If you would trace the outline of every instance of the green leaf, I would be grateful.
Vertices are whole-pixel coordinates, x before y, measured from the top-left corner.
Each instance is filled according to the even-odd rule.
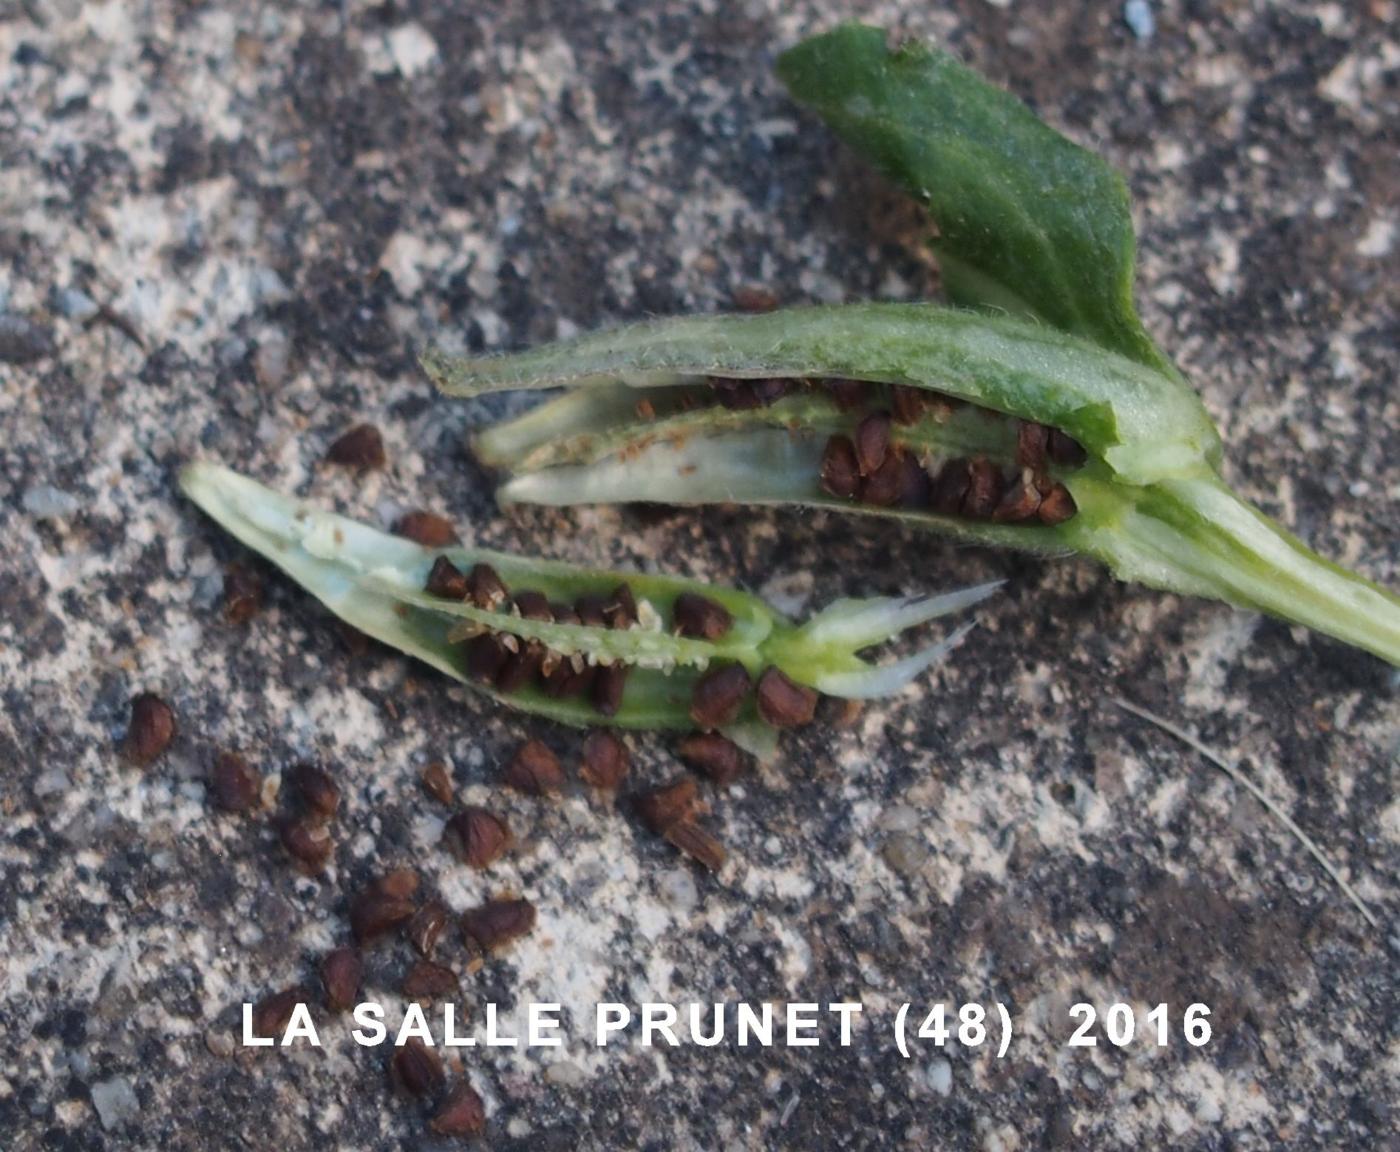
[[[929,208],[940,232],[934,242],[948,296],[957,304],[1030,316],[1174,376],[1176,372],[1141,325],[1133,304],[1135,244],[1126,185],[1104,161],[1043,124],[1025,105],[937,48],[909,42],[891,50],[881,29],[849,23],[799,44],[779,58],[777,72],[797,100],[813,108],[841,138]]]

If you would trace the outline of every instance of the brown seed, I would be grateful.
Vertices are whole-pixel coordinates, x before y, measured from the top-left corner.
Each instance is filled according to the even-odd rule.
[[[833,435],[827,442],[822,457],[820,473],[821,490],[837,498],[848,499],[855,497],[860,487],[860,475],[855,447],[851,440],[842,435]]]
[[[376,426],[366,423],[362,423],[351,428],[334,441],[327,451],[326,458],[329,462],[361,470],[376,469],[384,466],[386,459],[382,437]]]
[[[325,955],[320,964],[320,975],[325,994],[325,1006],[334,1013],[348,1010],[356,1004],[362,981],[363,966],[359,952],[351,947],[340,947]]]
[[[460,984],[456,973],[449,967],[424,959],[416,960],[405,976],[402,986],[402,993],[407,999],[414,1000],[426,999],[441,1000],[457,996],[460,991]]]
[[[371,884],[372,889],[388,896],[398,899],[409,899],[416,893],[420,885],[420,876],[414,868],[400,867],[387,872]]]
[[[696,782],[692,776],[681,776],[667,784],[638,796],[635,801],[636,808],[642,820],[652,831],[663,835],[675,824],[690,819],[696,810],[698,799]]]
[[[496,635],[488,633],[476,636],[466,644],[466,668],[468,676],[473,680],[482,683],[493,683],[509,654]]]
[[[604,611],[610,627],[619,630],[630,629],[638,621],[638,610],[634,595],[629,585],[623,583],[614,588],[609,595]]]
[[[329,831],[323,823],[304,816],[284,821],[280,826],[279,837],[284,848],[306,874],[315,875],[322,871],[332,856],[333,846]]]
[[[929,397],[925,389],[909,386],[896,384],[891,386],[891,403],[893,420],[897,423],[907,425],[918,423],[923,417],[928,407]]]
[[[514,597],[514,604],[522,619],[546,622],[552,621],[553,617],[547,597],[541,591],[527,590],[517,593]]]
[[[519,747],[506,767],[503,779],[508,786],[527,794],[540,796],[559,792],[565,784],[565,777],[558,758],[550,748],[538,739],[532,739]]]
[[[580,656],[575,655],[571,657],[556,657],[556,662],[545,679],[544,690],[551,698],[566,698],[582,696],[593,682],[595,670]]]
[[[424,789],[435,799],[444,805],[450,805],[453,800],[453,788],[449,770],[445,762],[435,761],[425,766],[420,777]]]
[[[712,872],[719,872],[726,860],[726,852],[719,840],[692,820],[682,820],[666,830],[664,837],[674,846]]]
[[[1034,517],[1041,502],[1041,495],[1032,477],[1023,475],[1010,485],[993,513],[993,520],[999,522],[1020,522]]]
[[[252,768],[242,756],[232,752],[220,752],[216,757],[208,779],[207,788],[212,803],[221,810],[236,813],[248,811],[260,804],[262,779],[256,769]]]
[[[761,407],[773,404],[791,392],[795,386],[795,382],[787,378],[768,378],[751,381],[751,386]]]
[[[902,507],[921,508],[926,506],[929,500],[931,489],[931,481],[924,466],[915,452],[910,451],[901,453],[901,477],[899,503]]]
[[[289,782],[309,814],[325,819],[334,818],[340,799],[340,789],[328,773],[314,765],[303,763],[294,766],[289,772]]]
[[[580,777],[592,787],[607,791],[616,791],[626,777],[629,767],[629,757],[626,747],[616,735],[606,730],[594,730],[585,738]]]
[[[732,294],[733,305],[740,311],[751,313],[764,313],[776,310],[779,305],[777,294],[767,287],[755,285],[743,285],[735,288]]]
[[[435,1050],[427,1047],[418,1037],[410,1037],[402,1047],[395,1050],[390,1063],[391,1076],[395,1084],[401,1091],[413,1096],[426,1096],[439,1090],[445,1085],[446,1077],[442,1062]]]
[[[478,1137],[485,1129],[486,1121],[484,1104],[480,1096],[465,1082],[459,1081],[452,1086],[427,1125],[434,1134],[447,1137]]]
[[[751,686],[751,678],[742,664],[734,663],[712,668],[697,680],[692,691],[690,715],[695,724],[702,729],[722,727],[737,719]]]
[[[537,915],[534,906],[527,900],[519,898],[497,898],[463,914],[462,925],[466,938],[484,951],[493,951],[530,932],[535,926]]]
[[[537,642],[527,641],[522,644],[516,652],[506,654],[495,676],[494,681],[496,689],[503,693],[512,693],[518,691],[531,682],[539,671],[546,656],[546,649]]]
[[[434,900],[420,908],[409,920],[405,929],[405,934],[411,945],[419,954],[426,957],[431,955],[442,932],[450,918],[450,909],[440,901]]]
[[[225,567],[223,587],[223,602],[225,618],[231,623],[237,625],[245,624],[259,613],[262,604],[263,584],[259,573],[245,564],[234,562]]]
[[[1064,485],[1056,482],[1051,487],[1039,504],[1037,514],[1040,521],[1048,525],[1059,524],[1073,517],[1078,510],[1072,496]]]
[[[476,607],[489,611],[500,611],[509,600],[509,592],[503,580],[491,565],[484,563],[477,563],[471,570],[468,581],[471,599]]]
[[[744,756],[741,749],[729,739],[717,733],[695,733],[685,737],[678,746],[677,753],[682,762],[720,786],[728,786],[742,775],[745,767]]]
[[[176,723],[173,711],[161,698],[152,693],[141,693],[132,699],[130,706],[130,721],[122,749],[125,760],[138,767],[147,767],[156,761],[168,748],[176,735]]]
[[[747,410],[761,407],[761,401],[751,382],[744,380],[733,380],[717,378],[711,378],[709,382],[721,406],[731,410]]]
[[[606,717],[613,717],[619,711],[625,691],[626,682],[630,672],[630,667],[620,662],[616,662],[610,665],[599,665],[594,672],[590,688],[590,699],[596,711]]]
[[[261,1038],[281,1038],[297,1006],[306,1002],[306,990],[299,984],[266,996],[254,1005],[251,1015],[251,1029],[254,1035]]]
[[[898,448],[887,452],[878,470],[863,479],[860,487],[859,498],[864,503],[882,507],[893,506],[900,501],[905,482],[904,454]]]
[[[716,601],[695,593],[686,592],[679,595],[673,605],[672,619],[674,631],[680,636],[711,640],[719,639],[732,627],[733,619],[729,611]]]
[[[392,528],[393,534],[406,538],[428,548],[443,548],[458,542],[459,538],[451,521],[437,514],[424,510],[412,510],[402,515]]]
[[[445,556],[437,556],[431,568],[424,588],[428,594],[436,597],[458,601],[466,600],[469,592],[468,578]]]
[[[1043,425],[1034,422],[1022,421],[1018,423],[1017,436],[1016,462],[1018,467],[1036,472],[1044,468],[1047,452],[1050,429]]]
[[[606,610],[609,602],[607,598],[596,594],[587,594],[578,598],[575,603],[574,608],[581,624],[592,627],[606,627],[608,619]]]
[[[391,895],[373,887],[355,897],[350,906],[350,919],[352,932],[357,942],[364,946],[381,939],[408,921],[413,915],[415,910],[412,900]]]
[[[870,397],[871,387],[865,382],[846,379],[831,379],[824,382],[827,390],[832,396],[838,407],[844,411],[863,406]]]
[[[934,511],[947,516],[955,516],[959,514],[970,483],[970,466],[967,460],[959,458],[948,461],[942,466],[934,482],[930,496],[930,506]]]
[[[854,443],[858,467],[862,476],[870,477],[880,470],[885,461],[891,445],[891,421],[888,412],[880,411],[866,416],[855,429]]]
[[[1003,482],[1000,471],[994,463],[983,457],[975,457],[969,464],[969,485],[962,502],[961,513],[969,518],[981,520],[990,517],[1000,500],[1002,493]]]
[[[848,729],[853,727],[862,713],[862,705],[860,700],[823,696],[818,706],[818,715],[822,724],[839,729]]]
[[[512,837],[506,821],[482,806],[470,806],[450,818],[445,825],[442,840],[445,847],[462,862],[470,867],[484,869],[501,856],[510,846]]]
[[[553,620],[557,623],[576,626],[583,623],[575,609],[570,605],[556,602],[550,604],[550,611]]]
[[[1087,458],[1086,450],[1072,437],[1058,429],[1050,429],[1048,441],[1048,451],[1050,458],[1054,463],[1067,467],[1078,467],[1084,464]]]
[[[795,683],[775,666],[769,666],[759,679],[757,691],[757,705],[760,716],[768,723],[776,727],[794,727],[810,723],[814,717],[819,697],[818,692],[812,688]]]

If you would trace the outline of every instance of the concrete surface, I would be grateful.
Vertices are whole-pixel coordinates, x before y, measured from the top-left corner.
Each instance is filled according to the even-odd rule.
[[[841,4],[831,0],[313,4],[7,0],[0,16],[0,688],[0,1144],[9,1149],[427,1148],[421,1110],[389,1095],[384,1051],[359,1049],[331,1022],[323,1051],[242,1051],[237,1005],[310,975],[316,957],[345,936],[346,895],[384,866],[415,861],[455,907],[511,887],[541,908],[533,938],[465,976],[465,1004],[613,1000],[863,1000],[853,1047],[593,1051],[581,1036],[561,1051],[468,1053],[465,1072],[489,1102],[491,1148],[1396,1148],[1397,680],[1382,663],[1301,631],[1211,605],[1119,586],[1093,566],[955,549],[878,525],[751,511],[498,513],[463,433],[520,402],[444,403],[414,370],[410,349],[441,334],[475,348],[507,348],[633,317],[726,307],[738,287],[765,284],[786,301],[918,296],[936,287],[910,211],[783,97],[769,70],[779,48],[851,14],[940,38],[1130,174],[1142,236],[1142,300],[1148,323],[1201,389],[1229,444],[1231,480],[1325,553],[1395,587],[1400,469],[1396,4],[1134,2],[1039,5],[1020,0]],[[242,553],[174,494],[175,469],[200,452],[382,524],[418,504],[453,516],[470,540],[592,562],[670,566],[814,605],[841,594],[923,590],[1005,574],[1012,581],[971,643],[923,687],[845,730],[790,739],[784,763],[711,802],[734,861],[718,879],[696,873],[622,814],[581,794],[551,805],[500,795],[500,760],[528,732],[574,756],[577,737],[500,711],[387,652],[358,650],[312,601],[267,571],[264,611],[241,627],[222,616],[222,570]],[[333,871],[313,882],[287,867],[270,818],[214,814],[201,781],[221,749],[238,749],[271,777],[305,757],[332,768],[345,790]],[[1372,933],[1299,849],[1225,778],[1103,702],[1115,690],[1172,715],[1244,762],[1351,877],[1393,934]],[[486,877],[465,873],[434,846],[441,818],[415,779],[430,758],[450,760],[461,795],[501,806],[524,846]],[[1216,1039],[1206,1046],[1068,1048],[1069,1004],[1210,1004]],[[904,1061],[888,1030],[899,1002],[1004,1001],[1018,1024],[1008,1057],[923,1044]],[[130,696],[149,688],[172,702],[181,730],[170,754],[143,772],[117,758]],[[384,429],[390,467],[361,479],[317,463],[331,438],[362,418]],[[675,769],[664,741],[634,740],[635,775],[661,781]],[[405,953],[376,951],[370,992],[391,1003]],[[455,935],[441,954],[467,971]]]

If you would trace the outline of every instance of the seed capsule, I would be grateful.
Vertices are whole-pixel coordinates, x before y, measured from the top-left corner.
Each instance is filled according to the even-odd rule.
[[[510,830],[505,820],[483,807],[471,806],[454,815],[445,825],[442,838],[443,845],[462,862],[470,867],[481,869],[488,867],[508,849],[512,841]]]
[[[769,666],[760,677],[757,692],[757,703],[759,714],[767,723],[780,728],[800,726],[812,722],[820,695],[813,689],[797,684],[775,667]]]
[[[565,785],[565,777],[558,758],[552,750],[540,740],[532,739],[519,747],[508,764],[503,779],[506,785],[526,794],[540,796],[556,793]]]
[[[361,958],[357,950],[350,947],[340,947],[325,955],[320,964],[320,975],[325,995],[325,1005],[331,1012],[343,1012],[353,1007],[357,1001],[362,981],[363,968]]]
[[[438,940],[450,917],[450,909],[440,901],[434,900],[420,908],[409,920],[405,928],[405,935],[414,949],[424,957],[430,956],[434,949]]]
[[[674,630],[680,636],[711,640],[717,640],[730,630],[734,620],[729,611],[712,599],[698,594],[686,592],[677,597],[674,603],[672,615]]]
[[[393,534],[409,539],[427,548],[443,548],[459,542],[453,523],[443,517],[425,510],[413,510],[401,516],[392,529]]]
[[[535,926],[537,914],[533,904],[522,898],[502,898],[492,900],[463,914],[462,925],[466,938],[484,951],[493,951],[529,933]]]
[[[975,457],[969,464],[969,485],[962,502],[962,514],[972,519],[986,519],[990,517],[1000,500],[1003,486],[1000,472],[995,464],[983,457]]]
[[[468,597],[468,582],[466,576],[445,556],[438,556],[431,567],[424,590],[430,595],[460,602]]]
[[[629,767],[629,758],[626,747],[616,735],[606,730],[595,730],[589,734],[584,743],[580,777],[591,786],[606,791],[615,791],[626,777]]]
[[[441,1060],[435,1050],[428,1048],[418,1037],[410,1037],[403,1046],[396,1049],[390,1063],[391,1076],[396,1086],[403,1092],[413,1096],[424,1096],[437,1091],[444,1086],[446,1078]]]
[[[743,774],[745,764],[743,754],[737,745],[719,733],[695,733],[685,737],[678,746],[677,753],[682,762],[720,786],[727,786]]]
[[[891,434],[891,421],[888,413],[881,411],[865,417],[856,428],[854,443],[858,467],[862,476],[870,477],[881,469],[890,448]]]
[[[606,717],[615,716],[620,709],[630,668],[621,662],[599,667],[594,670],[590,690],[590,699],[597,712]]]
[[[208,780],[208,791],[212,803],[223,811],[237,813],[248,811],[260,803],[262,782],[260,774],[240,755],[230,752],[222,752],[217,755]]]
[[[509,594],[505,583],[491,565],[484,563],[477,563],[471,570],[468,581],[469,591],[474,606],[485,611],[500,611],[509,599]]]
[[[429,1121],[429,1128],[436,1135],[448,1137],[477,1137],[484,1131],[486,1124],[485,1108],[481,1097],[465,1082],[457,1081],[450,1090]]]
[[[132,699],[129,727],[122,749],[126,760],[138,767],[146,767],[155,762],[168,748],[176,735],[176,723],[173,711],[161,698],[152,693],[142,693]]]
[[[737,718],[751,687],[750,675],[741,664],[734,663],[710,669],[696,682],[692,691],[690,715],[695,724],[702,729],[718,728],[731,723]]]
[[[1056,482],[1045,495],[1041,501],[1037,510],[1038,520],[1048,525],[1059,524],[1073,517],[1078,512],[1072,496],[1064,485]]]
[[[456,996],[460,991],[460,984],[456,973],[449,967],[424,959],[418,959],[405,976],[401,988],[403,995],[410,1000],[440,1000]]]
[[[824,492],[841,499],[855,498],[860,486],[860,473],[855,447],[848,437],[834,434],[827,442],[821,461],[820,482]]]
[[[387,463],[381,434],[375,425],[363,423],[351,428],[332,443],[325,454],[328,462],[361,470],[382,468]]]

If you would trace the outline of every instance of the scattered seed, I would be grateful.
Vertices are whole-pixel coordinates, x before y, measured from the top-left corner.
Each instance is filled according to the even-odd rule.
[[[1077,507],[1071,494],[1063,484],[1055,482],[1040,502],[1037,512],[1039,520],[1048,525],[1059,524],[1073,517],[1077,511]]]
[[[351,428],[332,443],[326,454],[327,461],[361,470],[382,468],[387,461],[381,434],[375,425],[363,423]]]
[[[1036,472],[1043,470],[1047,454],[1050,431],[1046,426],[1035,422],[1023,421],[1018,423],[1017,436],[1016,462],[1018,467]]]
[[[564,770],[559,763],[559,758],[543,740],[528,740],[517,749],[507,765],[503,779],[507,786],[530,796],[545,796],[558,791],[564,787]]]
[[[284,821],[279,828],[279,837],[284,848],[305,874],[316,875],[322,871],[332,856],[333,846],[329,831],[323,822],[302,816]]]
[[[302,763],[294,766],[289,773],[289,781],[309,814],[324,819],[334,818],[340,799],[340,789],[328,773],[314,765]]]
[[[412,510],[402,515],[392,528],[393,534],[406,538],[428,548],[443,548],[460,542],[453,523],[444,517],[425,510]]]
[[[712,729],[732,723],[738,716],[751,687],[751,679],[742,664],[734,663],[712,668],[697,680],[692,691],[690,715],[695,724],[702,729]]]
[[[821,461],[820,481],[823,491],[842,500],[856,497],[860,485],[860,473],[855,446],[846,436],[834,435],[827,441]]]
[[[266,996],[255,1004],[251,1014],[251,1028],[254,1035],[263,1038],[281,1038],[297,1006],[305,1001],[306,991],[300,984]]]
[[[963,499],[961,512],[971,519],[986,519],[992,514],[1000,500],[1002,492],[1002,477],[996,465],[985,457],[977,457],[969,462],[969,486]]]
[[[681,776],[667,784],[638,796],[635,802],[637,810],[644,823],[654,832],[663,835],[673,826],[692,817],[698,804],[697,786],[692,776]]]
[[[470,805],[450,818],[445,825],[442,840],[445,847],[462,862],[470,867],[484,869],[500,857],[509,847],[512,841],[511,832],[505,820],[483,807]]]
[[[537,914],[533,904],[522,898],[501,898],[492,900],[463,914],[462,925],[466,938],[484,951],[493,951],[530,932],[535,926]]]
[[[242,756],[232,752],[220,752],[215,758],[207,783],[210,799],[217,808],[227,812],[240,813],[252,809],[261,802],[262,777]]]
[[[951,460],[944,464],[933,484],[930,500],[933,510],[943,515],[954,516],[959,514],[970,484],[970,466],[967,460],[959,458]]]
[[[1032,477],[1024,474],[1008,487],[992,516],[993,520],[999,522],[1018,522],[1033,518],[1036,514],[1041,502],[1041,495]]]
[[[726,851],[717,838],[692,820],[683,820],[669,827],[664,834],[665,840],[712,872],[719,872],[726,860]]]
[[[450,918],[450,910],[442,901],[434,900],[420,908],[409,920],[405,929],[405,934],[411,945],[420,955],[426,957],[431,955],[441,934]]]
[[[775,666],[769,666],[760,677],[757,690],[757,704],[760,715],[768,724],[782,728],[800,726],[811,722],[814,717],[819,697],[818,692],[812,688],[797,684]]]
[[[751,313],[764,313],[776,310],[779,305],[779,299],[771,289],[763,286],[744,285],[735,288],[732,294],[733,305],[740,311]]]
[[[891,397],[892,415],[895,422],[904,425],[916,424],[922,419],[928,407],[929,399],[926,389],[896,384],[891,386]]]
[[[460,993],[460,983],[456,973],[449,967],[424,959],[418,959],[410,968],[402,984],[402,993],[407,999],[414,1000],[426,999],[439,1000],[454,997]]]
[[[630,668],[619,661],[609,665],[599,665],[594,672],[591,685],[590,698],[596,711],[606,717],[614,717],[620,709]]]
[[[396,1049],[390,1063],[391,1076],[395,1084],[401,1091],[414,1096],[426,1096],[439,1090],[445,1085],[446,1077],[442,1062],[435,1050],[428,1048],[418,1037],[410,1037],[403,1046]]]
[[[223,605],[225,617],[231,624],[244,625],[259,613],[262,605],[263,583],[259,573],[243,563],[233,562],[225,567],[223,587]]]
[[[859,495],[862,502],[883,507],[893,506],[900,501],[905,482],[903,453],[898,448],[886,452],[878,470],[867,476],[861,483]]]
[[[891,444],[891,420],[888,412],[880,411],[866,416],[855,429],[854,443],[858,467],[862,476],[869,477],[876,473],[884,463]]]
[[[424,590],[430,595],[456,601],[462,601],[468,598],[469,587],[467,577],[445,556],[438,556],[431,567]]]
[[[677,753],[682,762],[692,769],[701,773],[717,785],[726,786],[732,783],[744,773],[745,761],[741,749],[729,739],[717,733],[695,733],[685,737],[678,746]]]
[[[138,767],[146,767],[154,763],[168,748],[176,735],[176,723],[173,711],[167,703],[155,694],[147,692],[138,695],[131,700],[129,726],[122,748],[125,760]]]
[[[420,878],[416,870],[406,867],[401,867],[388,872],[373,883],[372,887],[383,894],[400,899],[410,899],[417,891],[420,884]]]
[[[451,1137],[472,1137],[480,1135],[484,1131],[486,1123],[485,1108],[481,1097],[465,1082],[459,1081],[454,1084],[432,1116],[428,1126],[435,1135]]]
[[[453,787],[449,770],[446,764],[440,761],[434,761],[426,765],[421,774],[420,780],[426,792],[443,805],[450,805],[453,801]]]
[[[357,942],[363,945],[372,943],[384,937],[408,921],[415,912],[413,900],[384,892],[376,886],[358,895],[352,902],[350,908],[350,919],[352,932]]]
[[[1085,463],[1087,456],[1085,449],[1072,437],[1058,429],[1051,429],[1048,438],[1048,451],[1050,458],[1054,463],[1068,467],[1079,467]]]
[[[470,595],[474,605],[478,608],[489,611],[500,611],[509,599],[509,592],[503,580],[491,565],[484,563],[477,563],[471,570],[469,578]]]
[[[593,730],[585,739],[580,777],[592,787],[607,791],[617,791],[629,771],[629,757],[626,747],[616,735],[606,730]]]
[[[320,966],[320,975],[325,994],[325,1005],[332,1012],[345,1012],[356,1004],[362,982],[363,966],[359,952],[351,947],[340,947],[323,956]]]
[[[699,594],[687,592],[678,596],[674,602],[672,615],[674,630],[680,636],[711,640],[719,639],[732,627],[733,618],[730,612],[716,601]]]

